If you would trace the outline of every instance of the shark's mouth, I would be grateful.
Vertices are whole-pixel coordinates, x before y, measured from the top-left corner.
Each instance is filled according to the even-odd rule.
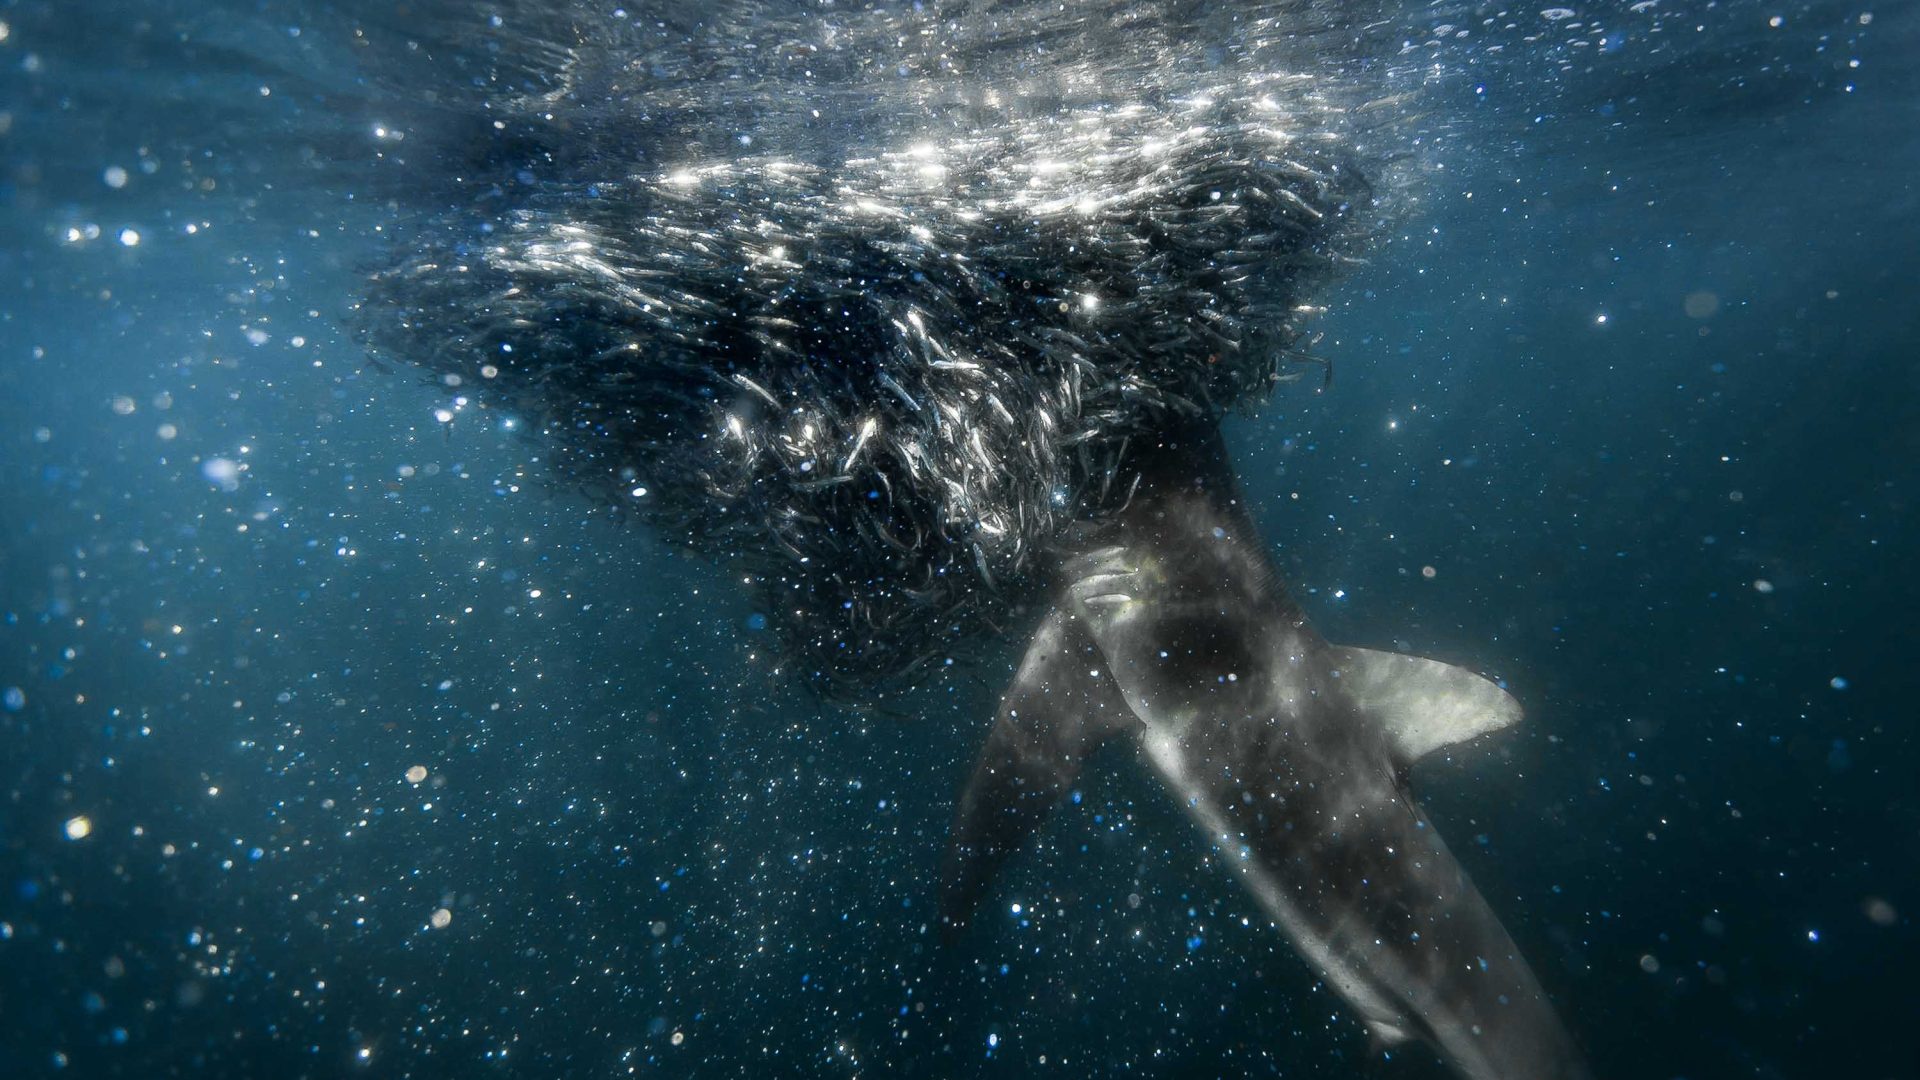
[[[943,923],[957,935],[983,900],[996,871],[1043,821],[1102,742],[1127,737],[1267,915],[1325,981],[1351,1005],[1380,1047],[1416,1039],[1432,1046],[1460,1075],[1478,1080],[1582,1077],[1581,1059],[1514,943],[1406,790],[1406,767],[1424,754],[1510,726],[1521,718],[1518,703],[1495,683],[1463,669],[1420,657],[1332,645],[1319,638],[1280,585],[1235,489],[1217,433],[1209,428],[1162,440],[1133,500],[1109,530],[1063,557],[1057,598],[1035,632],[960,801],[943,876]]]

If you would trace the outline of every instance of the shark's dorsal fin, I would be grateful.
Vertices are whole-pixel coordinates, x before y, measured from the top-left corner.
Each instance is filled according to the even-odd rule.
[[[1523,716],[1519,702],[1493,682],[1468,670],[1429,659],[1379,650],[1333,646],[1333,666],[1356,705],[1385,730],[1401,763],[1407,765],[1439,747],[1460,742],[1513,725]]]
[[[1001,702],[995,724],[959,802],[942,873],[941,922],[950,936],[962,930],[989,889],[1000,866],[1041,824],[1078,777],[1085,757],[1110,735],[1137,723],[1106,670],[1106,665],[1083,628],[1056,607],[1044,618]]]

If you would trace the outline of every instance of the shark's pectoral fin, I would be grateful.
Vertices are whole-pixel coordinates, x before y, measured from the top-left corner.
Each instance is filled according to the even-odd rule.
[[[1106,664],[1084,631],[1057,608],[1045,617],[1000,705],[995,724],[958,804],[942,875],[941,922],[950,935],[963,929],[985,896],[999,867],[1039,826],[1078,777],[1084,760],[1105,738],[1135,721],[1106,670]]]
[[[1353,702],[1385,730],[1402,765],[1409,764],[1433,750],[1516,724],[1523,714],[1519,702],[1493,682],[1464,669],[1425,658],[1364,648],[1332,647],[1333,665]]]

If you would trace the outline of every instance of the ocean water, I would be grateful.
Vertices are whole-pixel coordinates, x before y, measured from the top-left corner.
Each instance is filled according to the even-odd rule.
[[[414,50],[454,63],[475,100],[502,95],[537,58],[449,44],[447,4],[0,2],[0,1076],[1446,1076],[1417,1046],[1382,1061],[1359,1024],[1226,876],[1209,871],[1207,845],[1124,750],[1104,752],[958,944],[942,944],[933,916],[948,821],[1020,642],[986,642],[947,678],[876,707],[822,703],[774,674],[767,617],[722,569],[607,515],[545,474],[511,418],[441,420],[449,391],[366,356],[352,308],[392,229],[458,170],[401,74]],[[1915,489],[1920,451],[1920,12],[1907,3],[1650,2],[1556,7],[1409,4],[1383,12],[1343,71],[1379,74],[1404,184],[1367,260],[1325,291],[1314,352],[1332,363],[1226,427],[1248,496],[1296,595],[1329,638],[1445,657],[1501,676],[1528,709],[1524,725],[1412,772],[1424,805],[1524,950],[1601,1077],[1915,1077],[1920,845]]]

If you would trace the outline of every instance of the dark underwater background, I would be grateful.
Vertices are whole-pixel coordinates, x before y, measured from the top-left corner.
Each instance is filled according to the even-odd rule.
[[[612,521],[543,476],[526,441],[495,418],[442,423],[447,391],[367,361],[348,311],[398,209],[386,120],[409,110],[354,75],[355,27],[405,23],[410,5],[88,3],[0,2],[0,1076],[1442,1076],[1419,1048],[1378,1061],[1357,1023],[1208,859],[1207,845],[1121,748],[1106,752],[959,945],[942,946],[932,913],[950,813],[1020,643],[992,643],[936,684],[877,709],[825,705],[770,674],[764,614],[716,568]],[[1301,600],[1330,639],[1436,655],[1502,676],[1529,711],[1521,728],[1414,769],[1423,803],[1527,954],[1602,1077],[1918,1077],[1920,848],[1915,490],[1920,449],[1920,10],[1910,3],[1404,5],[1408,65],[1421,66],[1419,184],[1368,262],[1327,292],[1317,370],[1227,429],[1249,497]]]

